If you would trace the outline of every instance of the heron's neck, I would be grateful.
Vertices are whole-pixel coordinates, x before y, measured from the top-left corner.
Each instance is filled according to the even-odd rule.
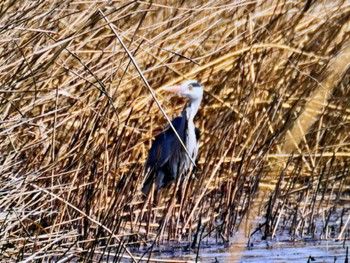
[[[186,104],[186,108],[185,109],[188,121],[192,121],[192,123],[195,116],[198,111],[201,101],[201,99],[194,99],[196,100],[191,100]]]

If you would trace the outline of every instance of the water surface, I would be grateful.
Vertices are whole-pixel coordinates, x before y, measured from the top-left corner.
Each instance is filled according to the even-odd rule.
[[[271,262],[280,263],[284,262],[289,263],[293,263],[308,262],[309,256],[313,257],[311,262],[319,263],[317,262],[339,262],[344,263],[346,258],[346,246],[350,246],[350,241],[315,241],[309,242],[301,241],[293,243],[291,242],[270,242],[262,241],[254,244],[251,248],[247,248],[241,255],[235,248],[244,246],[244,244],[235,245],[235,247],[215,246],[216,247],[201,248],[198,257],[198,262],[209,263],[224,263],[228,262],[257,263]],[[156,252],[152,254],[152,258],[173,259],[174,261],[178,260],[191,262],[195,262],[196,258],[196,254],[195,251],[173,251],[165,250],[161,252]]]

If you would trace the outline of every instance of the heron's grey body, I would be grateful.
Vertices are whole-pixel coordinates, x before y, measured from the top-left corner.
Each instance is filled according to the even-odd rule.
[[[167,186],[174,182],[179,174],[186,174],[193,166],[191,160],[172,129],[169,124],[163,132],[156,136],[148,155],[145,169],[148,173],[147,178],[143,186],[142,191],[147,196],[154,182],[157,190]],[[169,89],[189,99],[184,110],[180,116],[175,118],[172,123],[183,143],[185,144],[188,151],[191,156],[192,160],[196,160],[198,149],[199,131],[195,126],[193,120],[198,110],[202,99],[203,89],[201,85],[195,81],[188,81],[179,86],[176,87],[176,91]]]

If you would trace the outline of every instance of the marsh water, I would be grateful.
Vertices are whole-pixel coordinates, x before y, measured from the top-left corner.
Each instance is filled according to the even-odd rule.
[[[218,246],[203,248],[199,249],[198,257],[196,251],[190,251],[180,250],[176,251],[166,250],[156,252],[152,254],[152,258],[155,258],[169,260],[168,262],[196,262],[196,258],[198,262],[209,263],[213,263],[240,262],[245,263],[276,262],[300,263],[298,262],[333,262],[348,262],[346,248],[350,245],[350,241],[310,241],[288,242],[272,242],[262,241],[253,244],[252,247],[246,249],[242,252],[237,252],[242,250],[245,244],[240,244],[229,247],[227,246]],[[239,250],[235,248],[240,247]]]

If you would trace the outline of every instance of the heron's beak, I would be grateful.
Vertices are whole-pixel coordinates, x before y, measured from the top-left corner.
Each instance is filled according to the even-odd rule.
[[[168,86],[170,87],[165,87],[163,90],[176,93],[179,94],[183,93],[184,91],[184,89],[180,86]]]

